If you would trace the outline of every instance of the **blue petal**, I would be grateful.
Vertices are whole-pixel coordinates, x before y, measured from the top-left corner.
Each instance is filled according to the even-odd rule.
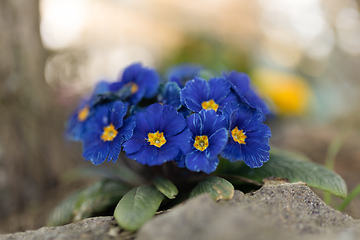
[[[116,81],[118,82],[114,82],[109,85],[109,90],[112,92],[116,92],[120,90],[125,84],[125,82],[121,81]]]
[[[262,111],[264,115],[270,114],[271,112],[269,108],[263,99],[261,99],[259,95],[252,89],[248,89],[250,90],[246,92],[244,96],[247,101],[249,104],[251,106],[261,110]]]
[[[126,141],[130,139],[133,135],[133,131],[136,125],[135,118],[134,116],[130,116],[130,117],[124,120],[124,122],[123,126],[119,129],[118,130],[118,135],[121,136],[120,144],[121,144]]]
[[[141,63],[134,63],[125,68],[122,75],[121,80],[118,82],[122,82],[125,86],[125,84],[130,82],[134,82],[141,72],[142,68],[142,67]]]
[[[270,156],[269,152],[270,148],[268,144],[269,143],[262,143],[249,139],[245,142],[247,144],[242,146],[242,152],[245,164],[249,166],[251,168],[255,168],[260,167],[262,166],[264,162],[268,161]]]
[[[209,137],[208,142],[209,140],[209,145],[207,149],[205,151],[206,157],[211,158],[213,158],[217,156],[223,149],[227,143],[228,141],[228,131],[224,128],[220,128],[222,129],[219,129],[213,134]]]
[[[192,146],[191,144],[191,140],[193,135],[189,129],[185,129],[184,131],[178,134],[171,137],[166,138],[167,142],[166,144],[172,145],[173,144],[184,154],[191,150]]]
[[[176,109],[169,105],[164,105],[163,108],[163,116],[164,126],[163,130],[165,137],[169,137],[174,135],[182,131],[183,131],[186,126],[186,123],[184,118],[181,114],[176,111]]]
[[[77,114],[76,114],[69,119],[66,124],[66,131],[65,129],[66,138],[73,141],[82,141],[85,133],[86,131],[86,121],[81,122],[77,120]]]
[[[203,67],[199,66],[200,65],[188,64],[181,64],[183,65],[178,65],[170,69],[167,75],[170,82],[171,81],[175,82],[180,86],[178,87],[183,87],[187,81],[192,80],[200,71]]]
[[[156,103],[151,105],[146,109],[146,112],[145,117],[147,121],[150,128],[150,132],[154,132],[158,131],[162,132],[162,131],[164,128],[165,127],[163,119],[163,105]]]
[[[105,104],[99,106],[94,109],[95,113],[94,118],[93,120],[97,122],[98,125],[103,126],[107,126],[111,123],[110,120],[110,111],[112,107],[112,102]]]
[[[108,144],[105,142],[101,142],[101,140],[96,142],[98,143],[87,146],[84,143],[84,147],[83,156],[86,160],[90,160],[94,165],[98,165],[104,162],[106,159],[109,153],[109,144]]]
[[[193,101],[193,102],[201,105],[202,102],[205,101],[209,100],[210,88],[208,82],[203,79],[199,78],[195,78],[194,80],[188,81],[183,89],[181,90],[180,95],[181,103],[186,106],[186,101],[184,100],[189,99]]]
[[[130,82],[134,82],[137,77],[139,74],[142,68],[141,64],[139,63],[134,63],[136,64],[132,64],[125,68],[121,76],[118,77],[118,81],[114,82],[109,85],[109,90],[112,92],[116,92],[120,90],[124,87],[123,86]],[[127,92],[125,95],[128,96]]]
[[[199,114],[197,113],[195,113],[191,115],[186,119],[187,125],[188,126],[190,130],[195,136],[202,135],[203,129],[203,125],[202,120]]]
[[[186,167],[185,162],[185,155],[181,154],[179,154],[174,160],[180,168],[184,168]]]
[[[231,124],[230,124],[233,129],[236,125],[237,127],[242,129],[246,129],[250,123],[261,123],[265,118],[263,114],[259,111],[256,109],[243,105],[239,105],[238,109],[231,113],[231,120],[230,118]]]
[[[93,94],[103,94],[109,92],[110,92],[110,87],[109,87],[111,83],[103,80],[101,81],[99,81],[96,85],[94,89]]]
[[[147,138],[148,133],[153,131],[149,124],[145,116],[145,113],[143,112],[139,112],[135,115],[136,119],[136,126],[134,130],[134,137],[141,138]]]
[[[215,111],[213,110],[201,110],[200,113],[199,113],[202,120],[203,126],[202,135],[206,135],[210,136],[211,135],[219,129],[222,128],[226,128],[228,124],[228,123],[227,119],[223,116],[221,115],[217,115]]]
[[[192,111],[186,107],[182,106],[178,111],[181,115],[183,115],[185,119],[192,113]]]
[[[145,94],[146,90],[144,87],[139,86],[139,87],[138,91],[134,94],[131,95],[129,101],[130,104],[135,105],[139,102],[141,101]]]
[[[135,160],[140,163],[144,165],[149,165],[153,166],[153,164],[151,163],[155,162],[156,157],[158,156],[158,152],[157,147],[154,146],[144,145],[138,151],[132,154],[127,154],[128,157]]]
[[[196,150],[195,150],[186,155],[185,163],[187,168],[192,171],[198,172],[202,171],[208,174],[216,170],[219,160],[217,157],[211,159],[207,158],[203,152]]]
[[[129,97],[129,102],[133,105],[137,104],[143,97],[150,98],[154,96],[157,92],[158,85],[159,81],[159,78],[155,70],[142,67],[141,63],[136,63],[126,67],[121,77],[117,83],[111,84],[109,88],[114,91],[119,91],[128,83],[132,82],[138,84],[138,91],[135,93],[129,96],[129,93],[122,93],[120,97],[123,101],[123,97],[127,98]]]
[[[184,103],[187,108],[194,112],[198,112],[202,110],[202,106],[201,103],[203,102],[196,102],[191,99],[188,98],[184,100]]]
[[[179,154],[180,150],[178,146],[175,144],[171,144],[165,143],[162,147],[158,149],[158,156],[148,163],[149,166],[160,165],[168,161],[174,160]]]
[[[115,101],[112,106],[110,110],[110,122],[114,125],[115,129],[116,129],[120,128],[123,124],[123,119],[125,116],[127,112],[127,104],[125,104],[121,101]]]
[[[251,86],[250,84],[250,80],[249,76],[243,73],[239,73],[235,71],[232,72],[224,75],[229,81],[232,87],[239,97],[241,102],[247,104],[249,104],[251,107],[256,108],[263,112],[264,115],[271,113],[271,112],[266,103],[259,96]]]
[[[127,141],[123,143],[123,149],[126,153],[128,155],[134,154],[134,153],[138,152],[141,148],[147,144],[147,141],[143,138],[144,139],[136,138],[132,138]]]
[[[262,123],[256,123],[249,125],[246,129],[246,136],[252,139],[269,139],[271,136],[271,132],[270,128],[266,125]]]
[[[230,132],[233,128],[238,127],[238,129],[243,129],[243,130],[247,129],[247,126],[251,124],[252,120],[252,112],[246,111],[247,112],[243,111],[237,110],[231,114]]]
[[[89,145],[97,143],[97,141],[103,142],[101,140],[101,136],[103,132],[103,126],[102,122],[99,122],[98,117],[97,119],[95,114],[93,117],[88,120],[86,127],[87,129],[85,134],[84,135],[83,140],[84,146]]]
[[[237,71],[233,71],[225,75],[224,73],[224,75],[234,89],[236,93],[238,93],[242,98],[246,92],[250,89],[250,79],[248,75],[243,73],[235,72]]]
[[[209,80],[209,84],[210,90],[209,98],[214,100],[216,103],[220,103],[230,92],[230,84],[224,78],[220,78],[216,77]]]
[[[266,118],[264,114],[261,110],[257,109],[252,109],[253,112],[252,121],[262,122],[266,120]]]
[[[85,106],[90,104],[89,99],[84,99],[86,100],[82,100],[77,108],[72,114],[66,123],[65,130],[65,134],[67,138],[67,139],[75,141],[82,141],[87,129],[87,123],[93,114],[94,111],[91,109],[88,118],[83,121],[79,121],[78,118],[79,111],[85,107]]]
[[[241,149],[240,144],[232,140],[229,140],[228,144],[225,147],[221,153],[221,156],[226,159],[227,159],[232,162],[235,161],[241,160],[243,159]]]
[[[237,95],[233,94],[235,93],[230,92],[224,99],[219,102],[218,103],[219,107],[217,111],[221,113],[224,106],[225,105],[230,102],[234,102],[238,103],[239,101]]]
[[[96,143],[97,141],[101,141],[101,136],[103,132],[103,129],[97,124],[90,122],[91,123],[87,126],[89,127],[88,130],[84,136],[84,137],[83,141],[84,145],[90,145]]]
[[[167,82],[164,88],[163,99],[163,101],[162,99],[163,104],[171,105],[172,106],[176,109],[178,109],[181,107],[180,96],[180,89],[178,85],[174,82]]]
[[[239,104],[237,102],[231,101],[233,102],[229,102],[225,104],[221,112],[222,112],[223,115],[229,120],[230,120],[230,117],[233,112],[239,109]]]
[[[188,151],[191,147],[190,140],[192,135],[190,131],[187,129],[182,132],[176,135],[166,138],[166,143],[159,148],[151,145],[146,141],[142,139],[134,138],[134,137],[123,144],[124,150],[129,158],[135,159],[138,163],[149,165],[149,166],[160,165],[168,161],[174,160],[182,151]]]
[[[108,141],[109,147],[109,154],[107,160],[108,162],[113,161],[113,163],[115,163],[119,156],[121,149],[121,142],[122,144],[121,136],[117,136],[117,137],[112,140],[114,141]]]
[[[137,80],[141,86],[142,87],[145,89],[144,96],[146,98],[150,98],[154,97],[157,92],[159,81],[159,77],[154,69],[143,68],[142,71]]]
[[[114,98],[114,94],[111,90],[111,87],[112,83],[103,80],[99,82],[98,82],[95,87],[93,92],[90,98],[90,106],[92,107],[98,104],[100,104],[109,100],[113,100]]]

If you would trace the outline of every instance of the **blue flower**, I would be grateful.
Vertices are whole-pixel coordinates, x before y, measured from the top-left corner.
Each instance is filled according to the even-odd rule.
[[[94,105],[105,103],[109,101],[119,100],[115,93],[111,91],[111,84],[113,83],[103,80],[102,80],[98,82],[95,87],[92,95],[90,101],[90,105],[92,106],[96,106]]]
[[[91,96],[86,99],[82,100],[79,105],[76,109],[72,114],[66,124],[66,136],[69,140],[78,141],[82,141],[87,128],[86,126],[88,121],[94,113],[96,105],[109,101],[115,97],[111,96],[109,88],[110,83],[105,81],[101,81],[97,83]]]
[[[133,130],[135,126],[135,121],[134,117],[124,118],[127,112],[127,105],[120,101],[115,101],[104,104],[97,107],[93,117],[88,121],[87,130],[84,137],[83,144],[84,147],[83,156],[86,160],[90,160],[93,164],[97,165],[102,163],[107,159],[108,163],[111,159],[114,163],[118,158],[122,144],[129,139],[130,139],[133,134]]]
[[[129,158],[133,159],[142,164],[151,166],[160,165],[175,158],[180,154],[186,153],[191,147],[190,143],[191,135],[190,131],[186,126],[186,122],[183,116],[176,111],[176,109],[169,105],[156,104],[149,105],[145,112],[138,112],[136,115],[136,126],[133,137],[128,141],[124,143],[124,150]]]
[[[269,127],[263,123],[264,117],[262,112],[245,105],[239,105],[233,102],[226,105],[223,110],[223,114],[229,121],[229,129],[230,140],[222,152],[221,156],[231,161],[243,160],[250,168],[262,167],[263,163],[269,160],[269,139],[271,136],[271,132]]]
[[[180,90],[181,90],[178,85],[174,82],[167,82],[164,87],[162,93],[159,98],[159,102],[162,104],[166,105],[170,105],[177,109],[179,113],[183,115],[185,118],[191,114],[191,111],[186,107],[185,107],[181,104],[180,97]]]
[[[233,101],[237,101],[237,98],[235,94],[231,93],[230,88],[230,83],[223,78],[213,78],[208,81],[196,77],[195,79],[186,83],[185,87],[181,90],[180,95],[180,99],[182,104],[194,112],[199,112],[203,109],[212,110],[221,110],[224,105],[228,102]]]
[[[192,148],[190,152],[189,152],[178,162],[179,166],[186,166],[189,170],[197,172],[202,171],[208,174],[216,170],[219,161],[218,156],[225,146],[228,140],[227,123],[227,119],[221,115],[216,114],[216,112],[212,110],[202,110],[198,113],[194,113],[187,118],[187,124],[193,135],[191,142]]]
[[[188,81],[194,79],[194,77],[198,75],[201,70],[204,68],[200,66],[193,64],[182,64],[173,67],[169,70],[167,75],[170,82],[176,82],[179,87],[182,88],[185,84]]]
[[[90,101],[91,100],[88,99],[81,101],[78,107],[77,108],[72,114],[66,124],[65,134],[66,134],[67,139],[75,141],[82,141],[84,135],[86,131],[86,125],[89,119],[92,114],[92,112],[90,108]]]
[[[264,101],[264,100],[259,97],[259,96],[252,87],[250,81],[251,83],[250,78],[247,74],[234,71],[233,71],[229,73],[224,73],[224,77],[228,80],[231,85],[232,88],[235,92],[239,98],[241,103],[249,105],[250,107],[255,108],[262,111],[264,115],[267,115],[271,113],[270,109]]]
[[[155,70],[148,68],[144,68],[140,63],[136,63],[129,66],[124,70],[122,77],[118,81],[111,84],[110,87],[111,92],[115,92],[121,100],[126,101],[133,105],[137,104],[141,100],[144,98],[148,99],[154,97],[157,92],[159,81],[159,77]]]
[[[166,83],[162,92],[161,98],[159,100],[162,104],[174,106],[173,107],[178,110],[181,106],[182,106],[180,100],[180,89],[178,85],[174,82],[170,82]]]

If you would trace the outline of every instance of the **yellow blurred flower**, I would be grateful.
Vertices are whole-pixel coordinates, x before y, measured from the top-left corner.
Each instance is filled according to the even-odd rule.
[[[297,116],[306,114],[307,110],[309,109],[309,105],[312,98],[312,91],[310,86],[305,79],[299,76],[282,72],[272,70],[268,69],[256,69],[251,75],[255,85],[260,94],[264,97],[269,99],[272,103],[276,113],[280,115],[297,115]]]

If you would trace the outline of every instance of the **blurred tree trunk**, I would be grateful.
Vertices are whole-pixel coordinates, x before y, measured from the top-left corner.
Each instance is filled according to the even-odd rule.
[[[0,217],[21,209],[28,204],[40,200],[43,195],[49,188],[54,186],[62,167],[66,168],[66,161],[65,151],[61,149],[64,145],[62,141],[62,128],[64,120],[64,114],[60,107],[55,101],[54,94],[50,90],[44,80],[44,67],[47,54],[41,43],[39,28],[39,0],[0,0],[0,120]],[[60,169],[56,168],[62,165]]]

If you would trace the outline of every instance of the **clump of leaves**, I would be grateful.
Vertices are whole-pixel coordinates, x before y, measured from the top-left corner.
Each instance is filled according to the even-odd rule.
[[[152,178],[153,184],[143,184],[139,183],[138,187],[133,187],[119,178],[114,178],[117,171],[101,169],[98,173],[96,168],[90,170],[79,170],[88,173],[83,176],[95,175],[102,176],[100,180],[92,185],[80,191],[74,193],[57,206],[49,217],[49,225],[60,225],[74,221],[78,221],[91,216],[96,216],[100,213],[114,211],[115,218],[120,226],[126,230],[135,231],[155,215],[165,201],[162,210],[166,210],[166,206],[173,206],[190,197],[194,197],[200,194],[209,194],[214,201],[223,200],[230,200],[233,196],[236,185],[239,190],[250,184],[254,190],[263,184],[263,180],[272,176],[287,179],[291,182],[304,182],[309,186],[317,188],[343,198],[347,197],[347,188],[343,179],[337,174],[323,166],[312,162],[302,155],[273,148],[270,152],[270,160],[262,168],[252,169],[244,164],[235,164],[222,161],[217,171],[211,175],[199,174],[188,172],[188,181],[174,179],[174,183],[160,174]],[[150,179],[142,181],[150,183]],[[134,173],[124,167],[128,171],[133,175]],[[189,191],[189,185],[194,186]],[[184,188],[184,193],[178,190]],[[157,173],[160,169],[154,169]],[[107,174],[110,178],[104,178]]]

